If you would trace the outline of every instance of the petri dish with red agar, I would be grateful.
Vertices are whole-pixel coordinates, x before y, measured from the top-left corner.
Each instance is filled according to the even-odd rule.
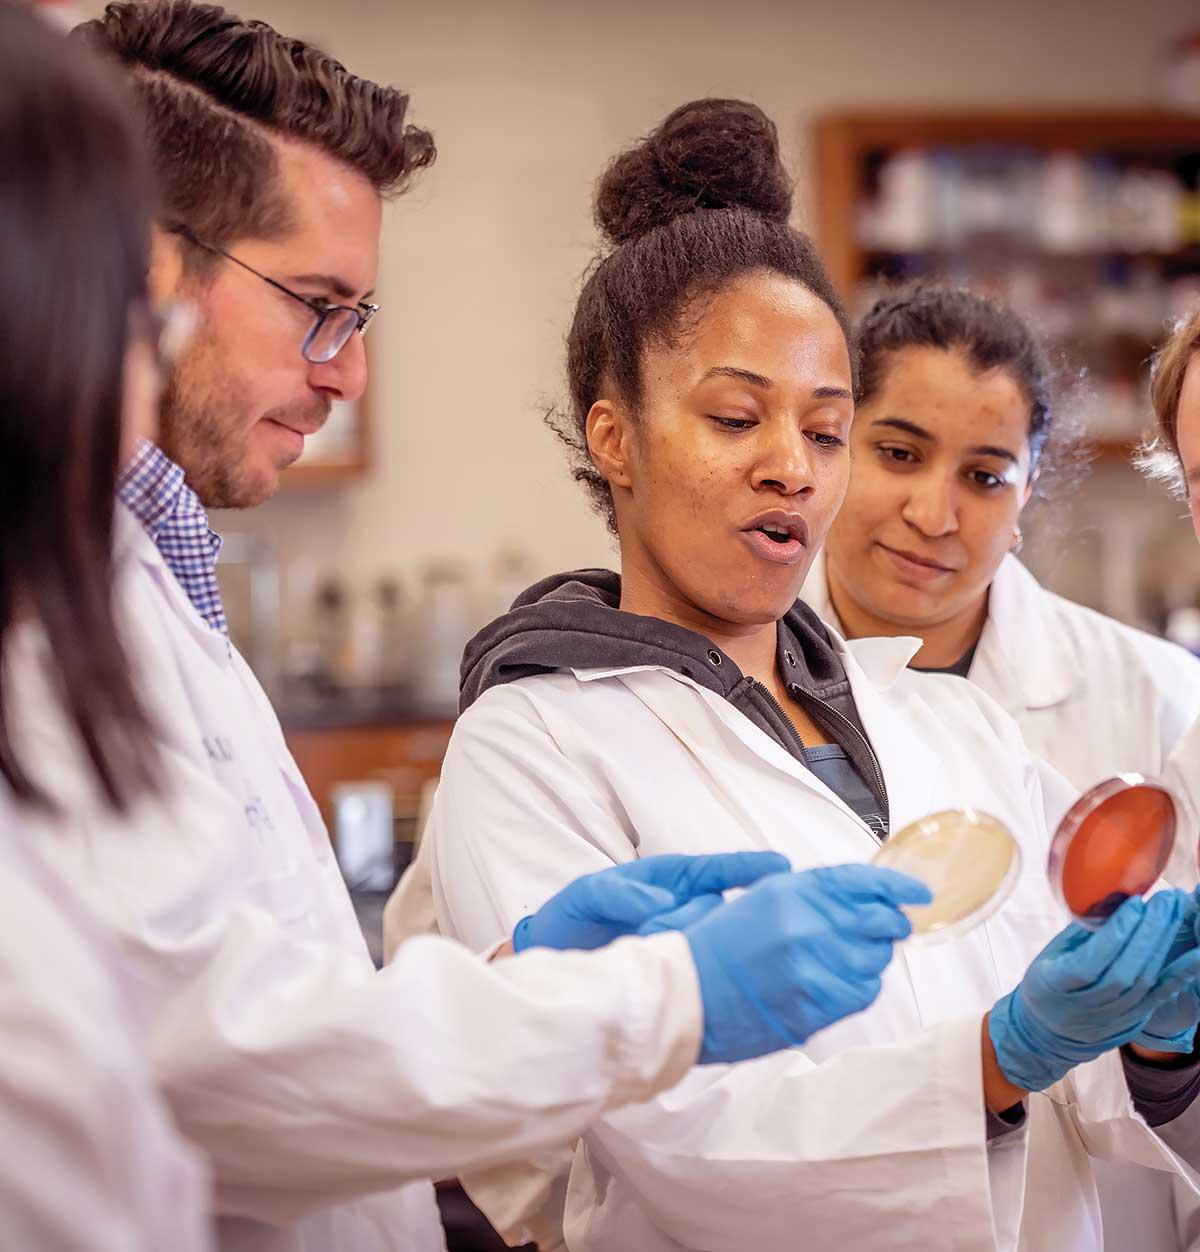
[[[947,939],[963,934],[985,920],[1003,903],[1015,885],[1021,868],[1021,849],[1004,822],[975,809],[943,810],[916,820],[889,838],[874,856],[871,862],[905,872],[925,882],[934,896],[930,905],[904,908],[913,923],[913,935],[930,940]]]
[[[1077,922],[1097,928],[1129,897],[1146,895],[1166,868],[1176,841],[1178,820],[1175,802],[1165,785],[1140,774],[1128,773],[1105,780],[1081,795],[1059,824],[1051,843],[1047,873],[1056,896]]]

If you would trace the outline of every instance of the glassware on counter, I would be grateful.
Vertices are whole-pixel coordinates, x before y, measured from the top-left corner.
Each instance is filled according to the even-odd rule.
[[[472,610],[466,571],[460,563],[448,560],[431,562],[424,571],[421,593],[415,611],[413,634],[413,694],[417,704],[431,713],[452,714],[457,711],[460,667],[464,649],[475,629],[475,615]]]

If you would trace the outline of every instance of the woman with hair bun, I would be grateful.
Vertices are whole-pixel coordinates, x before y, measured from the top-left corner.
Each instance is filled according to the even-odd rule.
[[[1021,843],[1026,869],[1010,899],[983,925],[943,946],[901,946],[872,1007],[778,1057],[691,1073],[666,1096],[602,1118],[577,1145],[561,1230],[571,1252],[923,1248],[1099,1249],[1102,1234],[1088,1157],[1101,1154],[1186,1172],[1157,1125],[1190,1105],[1190,1088],[1160,1067],[1165,1032],[1184,1033],[1176,990],[1198,958],[1182,891],[1126,903],[1099,931],[1067,926],[1046,885],[1047,816],[1071,800],[1069,785],[1031,759],[1011,718],[970,684],[946,676],[899,684],[913,641],[844,642],[796,597],[846,493],[856,378],[847,317],[809,240],[787,224],[791,197],[772,122],[748,102],[703,99],[683,106],[607,170],[597,192],[597,219],[611,246],[586,279],[567,344],[571,411],[559,424],[581,481],[620,544],[622,575],[592,569],[543,580],[470,643],[464,661],[460,716],[425,839],[440,928],[481,950],[505,937],[525,908],[583,872],[665,851],[771,847],[799,866],[869,859],[891,833],[933,811],[971,806],[1003,819]],[[505,1208],[492,1211],[508,1238],[519,1236],[538,1199],[509,1173]]]

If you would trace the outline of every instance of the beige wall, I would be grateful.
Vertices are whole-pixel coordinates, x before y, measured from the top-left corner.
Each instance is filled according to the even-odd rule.
[[[589,188],[607,158],[678,103],[705,94],[743,95],[760,103],[778,122],[800,182],[796,216],[803,223],[809,191],[804,140],[807,123],[823,111],[859,104],[1144,104],[1152,99],[1156,62],[1165,39],[1198,22],[1194,0],[1011,0],[1003,5],[967,0],[846,0],[842,3],[741,0],[726,3],[545,0],[248,0],[245,13],[322,44],[356,71],[411,90],[414,119],[435,130],[441,156],[418,190],[388,211],[379,289],[384,311],[371,329],[378,466],[362,484],[321,494],[283,495],[253,515],[220,522],[272,535],[289,558],[306,551],[313,565],[365,580],[388,568],[409,573],[434,556],[461,556],[482,572],[503,540],[518,543],[530,553],[535,571],[613,560],[606,539],[567,474],[556,443],[539,421],[543,404],[561,396],[561,347],[580,273],[593,253]]]

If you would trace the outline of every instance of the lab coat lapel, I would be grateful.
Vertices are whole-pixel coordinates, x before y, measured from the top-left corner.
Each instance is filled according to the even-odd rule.
[[[915,639],[884,637],[847,641],[842,638],[842,627],[829,595],[823,551],[814,560],[800,595],[827,625],[841,649],[861,719],[882,768],[888,795],[891,833],[928,812],[928,801],[943,767],[939,755],[921,752],[918,766],[911,721],[895,712],[897,699],[894,687],[920,643]],[[937,762],[934,773],[929,770],[929,761]]]
[[[837,808],[852,823],[866,859],[875,851],[878,842],[860,818],[820,779],[723,698],[668,670],[643,668],[616,674],[609,671],[605,676],[616,677],[669,730],[698,761],[713,785],[721,785],[731,775],[728,766],[731,751],[747,750]],[[742,814],[751,829],[760,822],[760,815],[750,799],[740,794],[736,788],[725,788],[726,800]],[[600,676],[581,671],[577,676],[583,678]]]
[[[970,676],[1018,720],[1027,710],[1049,708],[1067,699],[1084,677],[1079,658],[1066,646],[1063,634],[1049,618],[1051,606],[1046,592],[1017,558],[1009,554],[1001,564],[989,592],[988,616]]]
[[[936,748],[925,740],[908,709],[907,685],[899,680],[919,641],[911,639],[869,639],[847,642],[835,636],[835,644],[840,648],[859,715],[883,771],[888,797],[890,835],[930,812],[934,797],[940,790],[945,765]]]
[[[152,540],[125,506],[118,503],[114,514],[117,520],[115,541],[118,550],[128,550],[132,556],[146,567],[165,599],[171,612],[183,628],[204,651],[221,665],[229,664],[229,647],[227,639],[201,618],[184,589],[169,568]]]

